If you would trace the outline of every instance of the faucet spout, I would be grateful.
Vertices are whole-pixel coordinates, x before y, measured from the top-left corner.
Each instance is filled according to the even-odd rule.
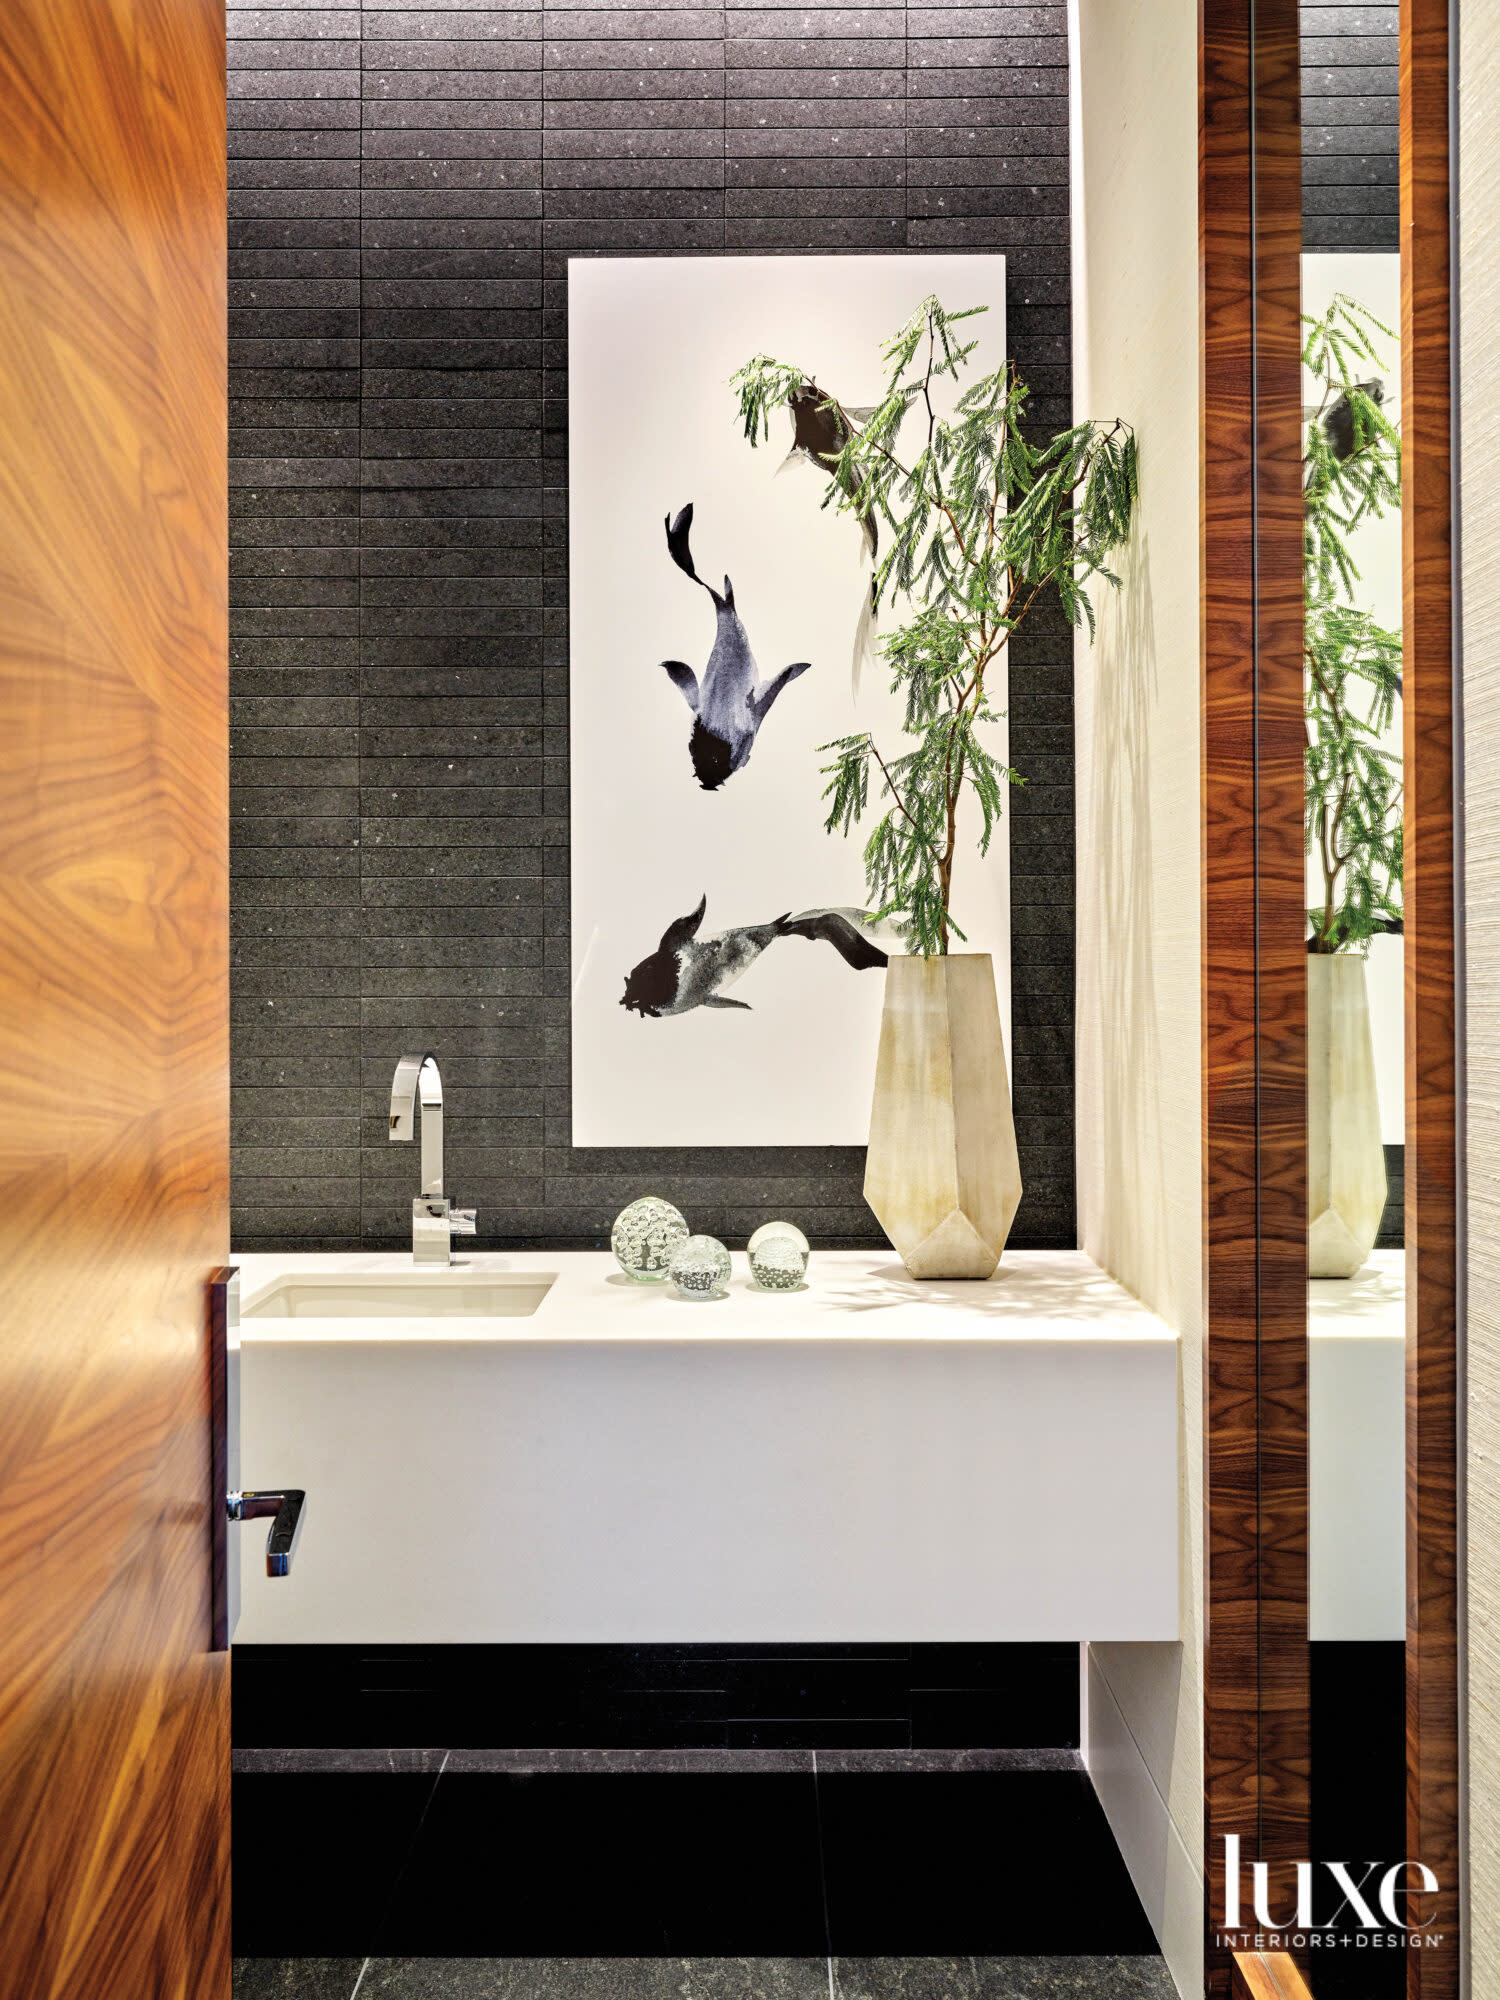
[[[405,1055],[399,1060],[393,1078],[390,1103],[389,1132],[390,1141],[409,1141],[414,1137],[417,1108],[420,1103],[421,1133],[421,1194],[441,1196],[443,1192],[443,1104],[441,1078],[435,1057],[429,1052]]]
[[[452,1234],[475,1234],[475,1211],[454,1209],[443,1191],[443,1105],[441,1079],[436,1059],[430,1052],[404,1055],[396,1066],[391,1089],[388,1137],[393,1142],[411,1142],[419,1114],[421,1125],[421,1189],[413,1201],[413,1257],[418,1264],[449,1264]]]

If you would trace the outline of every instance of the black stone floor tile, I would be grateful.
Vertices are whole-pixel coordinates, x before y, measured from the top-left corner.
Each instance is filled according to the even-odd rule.
[[[1164,1961],[1154,1953],[1140,1955],[995,1957],[975,1958],[978,2000],[1178,2000],[1175,1984]]]
[[[842,1957],[833,1959],[833,2000],[979,2000],[978,1974],[972,1957],[874,1958]]]
[[[443,1768],[450,1753],[440,1748],[379,1748],[341,1747],[330,1749],[305,1749],[293,1747],[237,1749],[232,1752],[232,1769],[236,1775],[367,1774],[429,1774],[436,1776]]]
[[[702,1748],[569,1750],[458,1749],[448,1753],[446,1769],[450,1774],[475,1773],[539,1774],[567,1772],[637,1774],[762,1773],[772,1771],[811,1773],[815,1769],[814,1753],[806,1750],[708,1747]]]
[[[1158,1956],[1046,1956],[1018,1957],[924,1957],[836,1958],[833,1962],[833,2000],[1176,2000],[1175,1987],[1164,1963]]]
[[[566,1955],[629,1957],[740,1953],[815,1958],[828,1950],[819,1869],[815,1781],[811,1774],[549,1774],[541,1777],[465,1773],[443,1777],[373,1948],[380,1955],[504,1956],[549,1959]]]
[[[375,1958],[367,1968],[358,2000],[829,2000],[827,1961],[823,1958],[485,1958]]]
[[[1172,1980],[1159,1956],[841,1957],[831,1962],[822,1957],[651,1957],[631,1958],[437,1957],[354,1959],[235,1959],[233,2000],[351,2000],[357,1989],[358,2000],[1177,2000]]]
[[[367,1954],[375,1948],[379,1925],[438,1781],[433,1775],[374,1774],[235,1775],[232,1792],[233,1937],[235,1956],[253,1959],[279,1954],[306,1962],[305,1955],[321,1953]],[[285,1994],[304,2000],[299,1988],[291,1985]],[[314,1986],[309,2000],[324,2000],[323,1992]],[[282,1990],[272,1985],[265,1993],[279,1996]]]
[[[318,1958],[236,1957],[233,1962],[232,1981],[233,2000],[351,2000],[364,1965],[363,1958]]]
[[[820,1776],[818,1787],[831,1947],[836,1956],[911,1957],[962,1952],[1044,1954],[1063,1940],[1080,1955],[1156,1953],[1155,1941],[1087,1776],[1060,1772],[880,1773]]]

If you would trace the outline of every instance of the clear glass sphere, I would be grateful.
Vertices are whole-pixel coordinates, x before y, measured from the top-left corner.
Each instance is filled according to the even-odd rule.
[[[809,1250],[807,1239],[796,1225],[786,1220],[776,1219],[762,1225],[751,1235],[747,1248],[753,1253],[761,1243],[775,1235],[786,1235],[791,1237],[806,1254]]]
[[[770,1291],[787,1291],[797,1289],[804,1283],[809,1257],[809,1246],[801,1231],[789,1223],[772,1222],[757,1230],[750,1240],[749,1259],[752,1275],[758,1287]]]
[[[643,1282],[664,1281],[675,1249],[690,1237],[687,1221],[676,1207],[659,1196],[645,1196],[631,1203],[615,1218],[611,1234],[611,1248],[622,1270],[632,1279]]]
[[[721,1298],[727,1293],[731,1271],[731,1256],[723,1244],[711,1236],[693,1235],[676,1247],[670,1259],[669,1276],[679,1295],[687,1299],[700,1300]]]

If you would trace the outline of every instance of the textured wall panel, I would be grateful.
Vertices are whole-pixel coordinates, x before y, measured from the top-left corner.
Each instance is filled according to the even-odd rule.
[[[731,1241],[781,1211],[827,1242],[880,1240],[861,1194],[861,1149],[574,1150],[569,1139],[565,260],[571,255],[963,249],[1007,254],[1009,341],[1048,426],[1070,417],[1066,37],[1063,6],[387,5],[364,5],[230,7],[234,628],[235,1237],[239,1245],[395,1243],[406,1233],[415,1167],[384,1135],[389,1073],[404,1048],[435,1048],[449,1088],[449,1186],[478,1212],[484,1240],[595,1241],[624,1200],[654,1185]],[[1014,1241],[1073,1243],[1072,634],[1056,615],[1018,641],[1011,671],[1011,754],[1030,782],[1012,798],[1015,1104],[1027,1190]]]
[[[1199,402],[1182,388],[1199,380],[1199,81],[1194,0],[1084,0],[1078,11],[1074,245],[1076,402],[1129,416],[1137,426],[1145,475],[1137,531],[1121,570],[1125,588],[1104,608],[1096,647],[1077,642],[1079,777],[1079,1196],[1081,1245],[1181,1334],[1179,1476],[1182,1643],[1091,1646],[1088,1740],[1095,1783],[1181,1995],[1203,1994],[1204,1730],[1202,973]]]
[[[1500,1434],[1500,802],[1490,777],[1500,733],[1500,673],[1492,640],[1500,610],[1500,574],[1494,555],[1500,536],[1500,490],[1482,471],[1500,449],[1500,246],[1494,222],[1500,207],[1500,13],[1476,7],[1461,12],[1457,42],[1459,445],[1464,482],[1461,519],[1462,693],[1465,749],[1463,914],[1467,1081],[1467,1634],[1468,1930],[1472,2000],[1496,2000],[1500,1993],[1500,1852],[1492,1833],[1500,1818]]]

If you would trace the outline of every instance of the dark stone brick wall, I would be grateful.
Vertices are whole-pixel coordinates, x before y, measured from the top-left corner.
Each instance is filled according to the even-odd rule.
[[[1332,4],[1303,5],[1300,10],[1301,27],[1304,249],[1308,251],[1395,251],[1398,247],[1398,7],[1359,5],[1356,0],[1332,0]]]
[[[237,1246],[396,1244],[407,1237],[416,1158],[385,1140],[390,1071],[405,1048],[436,1049],[447,1087],[449,1188],[479,1210],[481,1242],[596,1241],[624,1200],[655,1187],[731,1242],[779,1212],[830,1244],[879,1240],[863,1199],[861,1150],[576,1151],[569,1142],[565,260],[570,254],[967,249],[1009,256],[1009,340],[1047,426],[1069,418],[1067,55],[1064,6],[539,6],[350,0],[350,4],[229,6],[233,629],[234,1230]],[[1016,1243],[1073,1243],[1073,880],[1071,634],[1058,616],[1018,644],[1011,677],[1011,755],[1031,781],[1013,800],[1015,1108],[1027,1187]]]

